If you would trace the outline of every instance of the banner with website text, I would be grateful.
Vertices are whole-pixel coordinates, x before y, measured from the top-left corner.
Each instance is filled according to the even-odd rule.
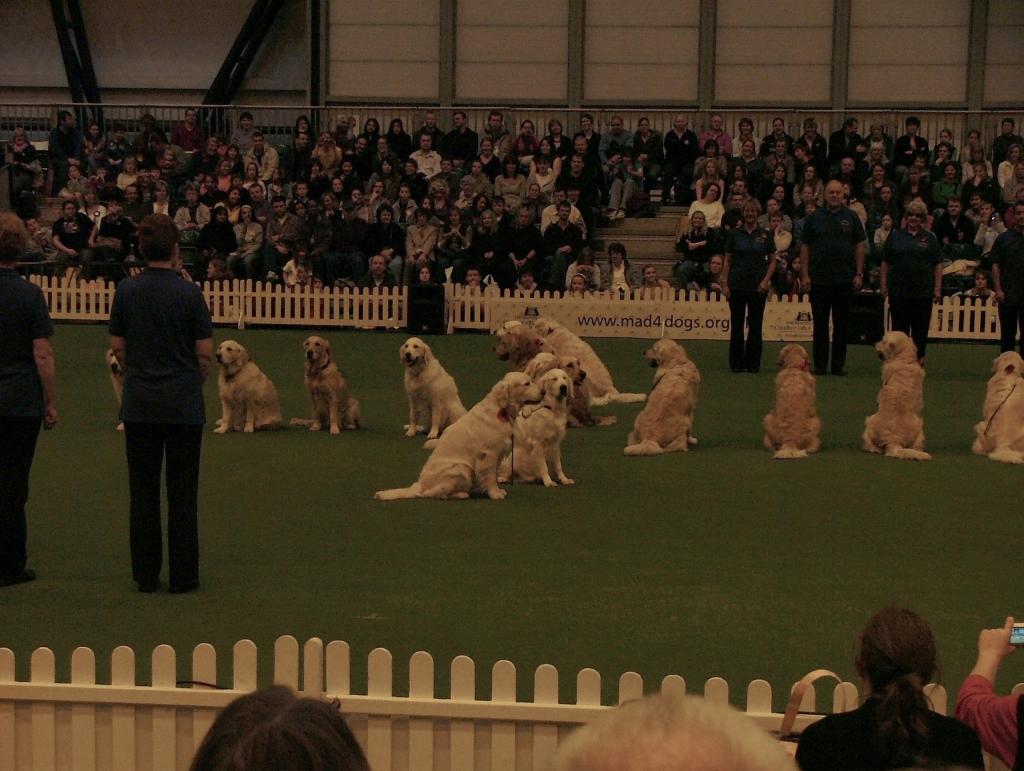
[[[577,335],[585,337],[624,337],[714,340],[728,340],[730,335],[730,310],[726,300],[631,300],[551,298],[491,297],[487,317],[493,332],[509,320],[529,321],[540,316],[556,319]],[[769,302],[766,306],[763,325],[763,338],[768,341],[808,341],[813,338],[810,303],[783,299]]]

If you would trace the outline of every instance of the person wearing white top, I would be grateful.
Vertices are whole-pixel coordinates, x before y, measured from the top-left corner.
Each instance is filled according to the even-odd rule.
[[[441,172],[441,164],[442,156],[432,147],[433,141],[430,134],[421,134],[419,139],[420,145],[419,149],[409,155],[409,159],[416,161],[418,172],[424,174],[428,180]]]

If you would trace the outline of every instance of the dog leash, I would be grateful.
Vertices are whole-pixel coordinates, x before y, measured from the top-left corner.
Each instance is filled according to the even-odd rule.
[[[1007,395],[999,405],[990,417],[985,427],[984,435],[986,435],[991,427],[992,423],[999,412],[1014,392],[1018,384],[1015,382],[1009,393]]]

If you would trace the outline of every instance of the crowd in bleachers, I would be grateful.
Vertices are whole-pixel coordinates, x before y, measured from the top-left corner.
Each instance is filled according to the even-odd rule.
[[[592,247],[598,226],[652,213],[651,192],[660,191],[662,201],[689,207],[677,226],[675,278],[681,288],[715,290],[726,233],[741,222],[744,202],[754,201],[775,253],[774,292],[793,296],[801,292],[798,258],[803,220],[823,203],[824,183],[838,179],[867,232],[866,288],[877,287],[877,272],[889,234],[903,226],[906,204],[920,200],[929,208],[928,226],[940,240],[951,290],[973,291],[996,237],[1013,225],[1013,202],[1024,201],[1024,142],[1009,117],[989,146],[972,130],[960,148],[946,129],[933,140],[922,136],[917,118],[907,118],[904,134],[893,139],[878,123],[864,131],[853,117],[828,137],[819,134],[815,119],[805,119],[799,136],[790,136],[781,117],[765,137],[755,137],[753,120],[740,119],[736,137],[726,132],[720,114],[698,135],[681,114],[663,137],[642,117],[632,133],[615,114],[603,131],[587,113],[572,134],[555,118],[541,131],[527,119],[510,130],[501,111],[492,111],[482,132],[471,130],[465,112],[454,111],[450,131],[439,127],[437,112],[427,110],[419,127],[368,118],[360,128],[347,118],[317,133],[306,116],[296,120],[288,143],[275,148],[244,111],[228,136],[207,136],[196,110],[189,109],[169,133],[150,115],[143,115],[133,136],[119,123],[106,135],[95,122],[80,130],[72,113],[62,110],[48,140],[47,162],[52,192],[66,202],[52,229],[41,226],[35,204],[44,176],[38,153],[19,128],[7,146],[15,207],[29,223],[36,258],[82,267],[87,277],[104,276],[133,258],[133,227],[147,213],[167,213],[179,227],[181,251],[195,277],[236,277],[315,286],[371,286],[475,280],[505,288],[635,291],[664,284],[654,270],[647,282],[620,244],[572,286],[583,248]],[[379,255],[386,270],[369,269]]]

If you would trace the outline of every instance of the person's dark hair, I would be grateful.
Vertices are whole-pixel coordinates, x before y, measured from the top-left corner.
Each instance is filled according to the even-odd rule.
[[[429,208],[421,207],[417,208],[415,212],[415,217],[418,218],[422,216],[429,220],[432,213]]]
[[[311,698],[300,698],[283,686],[272,686],[234,700],[217,718],[194,757],[189,771],[368,771],[369,767],[364,754],[340,712],[331,703]]]
[[[286,202],[286,198],[282,195],[278,194],[279,195],[274,195],[271,199],[271,204],[274,204],[278,202]]]
[[[621,242],[613,242],[608,245],[607,250],[610,256],[612,252],[616,252],[622,255],[624,262],[628,262],[628,256],[626,248]]]
[[[916,766],[926,760],[919,755],[927,733],[926,716],[930,709],[922,687],[931,681],[937,670],[935,639],[927,623],[912,610],[890,607],[878,612],[867,622],[858,639],[855,665],[858,673],[870,683],[872,700],[876,700],[873,709],[876,749],[891,767]]]
[[[144,217],[138,227],[139,249],[141,257],[147,261],[167,261],[171,259],[177,243],[178,236],[176,227],[173,221],[169,216],[160,214],[151,214]]]
[[[28,232],[23,221],[13,213],[0,213],[0,262],[10,263],[18,261],[26,251],[28,243]]]
[[[252,133],[252,139],[261,138],[263,138],[263,133],[259,130],[254,130]]]
[[[453,112],[453,117],[461,115],[462,117],[467,119],[468,121],[468,117],[466,112],[462,110],[457,110]]]
[[[57,119],[58,123],[63,122],[66,118],[71,116],[70,111],[65,110],[61,110],[58,112]]]
[[[714,147],[716,154],[720,149],[718,142],[712,139],[710,139],[704,143],[704,148],[705,154],[708,147]]]
[[[246,119],[253,120],[253,114],[248,111],[244,111],[240,114],[239,119],[240,121]]]
[[[1002,119],[1001,123],[1004,124],[1009,123],[1012,129],[1015,125],[1015,119],[1011,117],[1007,116]]]
[[[915,116],[909,116],[905,121],[905,126],[910,125],[914,125],[920,127],[921,123],[920,119]]]
[[[127,131],[125,124],[120,122],[118,122],[113,124],[112,131],[114,132],[123,131]]]

